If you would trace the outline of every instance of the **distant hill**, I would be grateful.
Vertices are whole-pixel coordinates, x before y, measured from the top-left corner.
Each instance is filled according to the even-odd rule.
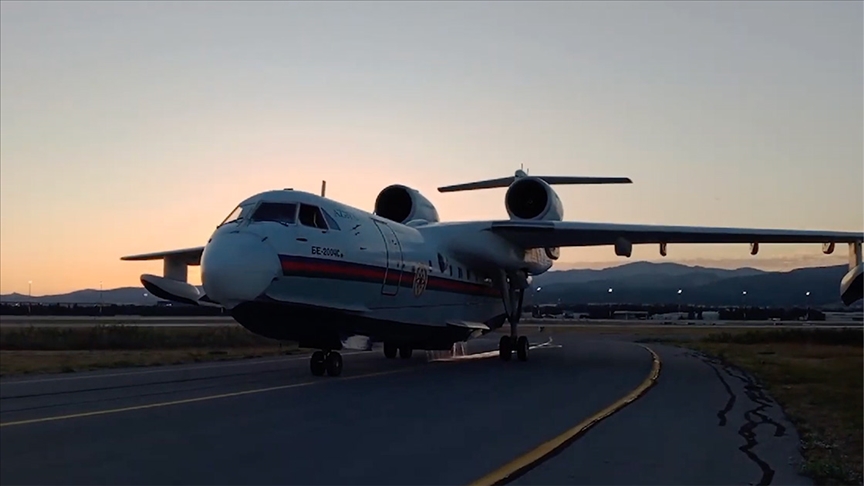
[[[525,304],[555,303],[560,299],[562,303],[580,304],[599,303],[667,304],[674,303],[704,305],[801,306],[808,304],[806,292],[810,291],[809,304],[814,306],[839,305],[839,283],[848,268],[844,265],[798,269],[788,272],[771,272],[748,268],[732,270],[685,265],[674,263],[635,262],[600,270],[582,269],[551,271],[534,278],[530,291],[526,296]],[[125,287],[110,290],[86,289],[64,294],[32,297],[34,303],[114,304],[151,305],[161,301],[140,287]],[[0,302],[28,302],[28,296],[20,294],[0,295]],[[681,297],[677,293],[678,289],[682,290]]]
[[[801,306],[805,305],[822,306],[839,304],[839,282],[848,269],[845,265],[798,269],[787,272],[771,272],[748,268],[731,270],[684,265],[675,263],[636,262],[600,270],[578,270],[552,271],[534,278],[531,291],[525,298],[532,303],[578,303],[621,303],[654,304],[675,303],[709,305]],[[811,292],[809,299],[805,294]],[[683,292],[678,296],[679,289]]]
[[[96,304],[100,303],[109,304],[144,305],[153,305],[163,300],[155,297],[142,287],[123,287],[114,289],[108,289],[101,291],[97,289],[85,289],[63,294],[40,296],[34,296],[30,298],[26,295],[16,293],[0,295],[0,302],[29,302],[45,304],[64,303],[73,304]]]

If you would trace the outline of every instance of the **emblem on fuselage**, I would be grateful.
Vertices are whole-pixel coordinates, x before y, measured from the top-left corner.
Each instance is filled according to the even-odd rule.
[[[413,285],[413,293],[415,297],[419,297],[425,290],[428,282],[428,271],[426,267],[422,265],[415,266]]]

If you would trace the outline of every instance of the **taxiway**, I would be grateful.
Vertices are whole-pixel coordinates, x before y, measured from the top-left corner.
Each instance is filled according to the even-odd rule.
[[[529,362],[501,362],[495,355],[497,340],[487,337],[469,343],[467,353],[489,359],[432,360],[423,352],[408,360],[384,358],[381,351],[344,353],[345,369],[341,377],[311,377],[307,357],[294,357],[18,378],[0,381],[0,482],[11,484],[154,484],[175,483],[198,484],[487,484],[516,460],[538,456],[535,450],[645,385],[657,364],[648,349],[629,341],[556,332],[550,337],[542,333],[531,335],[532,344],[547,344],[531,351]],[[513,484],[809,484],[796,474],[797,436],[778,408],[742,375],[685,350],[651,344],[662,363],[656,383],[639,398],[597,424],[555,456],[514,479]]]

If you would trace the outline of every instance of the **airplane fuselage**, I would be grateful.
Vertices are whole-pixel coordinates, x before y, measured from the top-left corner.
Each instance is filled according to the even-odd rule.
[[[506,318],[502,295],[491,274],[469,260],[471,255],[452,251],[447,244],[452,234],[445,223],[397,223],[334,201],[299,191],[270,191],[240,203],[242,218],[224,223],[216,229],[204,249],[201,260],[202,281],[206,294],[229,310],[238,322],[253,332],[274,338],[300,341],[303,346],[339,349],[339,342],[354,335],[368,336],[373,341],[387,341],[417,349],[449,349],[453,342],[464,340],[472,331],[456,323],[483,323],[492,330],[501,326]],[[519,250],[515,247],[495,248],[481,237],[477,251],[499,251],[504,257],[520,258],[531,275],[548,271],[552,263],[541,250]]]

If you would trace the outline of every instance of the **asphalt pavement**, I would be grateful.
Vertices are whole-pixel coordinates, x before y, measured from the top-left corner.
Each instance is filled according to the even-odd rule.
[[[28,377],[0,380],[0,483],[14,484],[468,484],[526,454],[631,393],[651,375],[653,360],[648,350],[633,342],[579,334],[530,335],[533,346],[528,362],[498,360],[494,337],[470,342],[465,355],[442,360],[443,353],[416,353],[411,360],[385,359],[381,350],[343,353],[345,367],[341,377],[312,377],[306,357],[296,356],[204,364]],[[795,473],[799,459],[794,428],[746,376],[680,348],[651,345],[663,362],[658,381],[644,395],[602,421],[557,454],[513,481],[517,484],[809,484]]]

